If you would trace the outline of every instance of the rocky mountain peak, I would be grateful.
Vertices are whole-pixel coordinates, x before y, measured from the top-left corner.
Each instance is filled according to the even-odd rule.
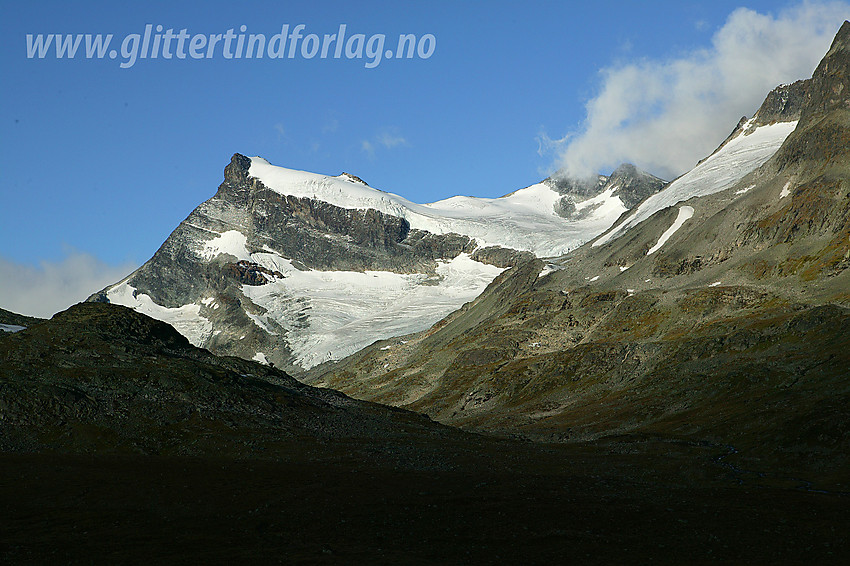
[[[614,194],[619,197],[625,206],[630,209],[638,204],[648,197],[662,189],[668,182],[642,170],[629,163],[624,163],[617,167],[608,178],[605,188],[616,187]]]
[[[339,177],[345,180],[352,182],[358,183],[368,187],[369,185],[364,180],[357,176],[347,172],[343,172]]]
[[[759,126],[782,122],[794,121],[799,119],[803,106],[811,95],[811,79],[796,81],[790,84],[780,85],[770,92],[754,116],[748,127],[754,129]],[[744,124],[739,124],[739,128],[748,122],[745,119]]]
[[[829,50],[816,69],[813,75],[810,96],[801,116],[801,120],[805,122],[817,120],[833,110],[837,109],[850,110],[850,22],[845,21],[836,36]]]
[[[248,177],[248,173],[251,166],[251,159],[248,157],[238,153],[234,153],[229,164],[225,167],[224,174],[224,181],[238,182],[244,180]]]
[[[602,192],[608,177],[603,175],[590,176],[583,178],[574,177],[564,170],[559,170],[542,182],[557,192],[564,195],[570,195],[587,198],[594,196]]]
[[[582,207],[580,211],[576,211],[576,204],[593,198],[612,188],[611,196],[619,197],[626,209],[631,209],[646,198],[662,189],[668,182],[639,169],[632,164],[622,163],[608,176],[600,175],[583,178],[572,177],[563,170],[559,171],[543,182],[564,196],[556,203],[556,213],[565,218],[576,220],[588,215],[601,205],[601,201],[594,205]]]

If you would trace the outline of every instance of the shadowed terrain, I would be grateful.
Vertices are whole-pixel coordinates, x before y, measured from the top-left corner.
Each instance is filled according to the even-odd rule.
[[[760,475],[728,463],[729,447],[652,437],[610,438],[589,443],[539,444],[479,436],[445,427],[414,413],[349,399],[341,394],[302,385],[276,369],[235,358],[221,358],[190,345],[169,326],[119,306],[87,302],[14,334],[0,335],[0,403],[3,452],[0,456],[0,559],[9,563],[218,563],[251,560],[276,563],[409,563],[414,564],[559,563],[575,559],[587,563],[750,561],[839,563],[848,553],[849,497],[838,493],[818,493],[803,481]]]

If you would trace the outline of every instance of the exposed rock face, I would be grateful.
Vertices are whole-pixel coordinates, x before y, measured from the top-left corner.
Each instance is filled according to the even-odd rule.
[[[534,258],[534,255],[529,252],[518,252],[512,249],[494,246],[476,249],[472,254],[472,259],[501,268],[509,268]]]
[[[245,284],[255,286],[263,285],[275,279],[281,279],[285,277],[280,271],[274,271],[247,260],[241,260],[235,263],[225,265],[225,271],[227,275]]]
[[[799,119],[803,107],[807,105],[811,94],[812,81],[808,79],[799,81],[786,85],[782,85],[770,92],[763,103],[754,116],[756,120],[755,125],[767,125],[772,123]]]
[[[412,408],[442,421],[469,428],[555,440],[585,439],[626,434],[673,436],[735,445],[737,462],[772,462],[789,474],[813,474],[837,483],[848,482],[850,411],[850,187],[850,86],[848,77],[850,25],[846,22],[812,79],[772,91],[753,122],[800,118],[796,128],[767,161],[723,191],[695,196],[658,211],[599,246],[586,245],[554,262],[529,261],[499,276],[477,300],[424,332],[377,344],[336,365],[311,374],[307,381],[338,388],[355,396]],[[692,215],[670,232],[683,206],[690,207]]]

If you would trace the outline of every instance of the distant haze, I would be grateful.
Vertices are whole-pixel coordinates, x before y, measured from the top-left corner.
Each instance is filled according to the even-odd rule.
[[[92,294],[121,279],[138,267],[130,262],[116,266],[107,264],[88,254],[66,248],[66,257],[59,261],[42,261],[37,267],[19,263],[0,257],[0,307],[17,313],[41,317],[48,317],[70,306],[86,299]]]

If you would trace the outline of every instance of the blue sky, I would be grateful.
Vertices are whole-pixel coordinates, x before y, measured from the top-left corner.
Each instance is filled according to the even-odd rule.
[[[101,2],[7,2],[0,25],[0,70],[4,79],[0,102],[0,307],[45,313],[34,294],[52,292],[68,303],[147,260],[175,227],[196,205],[213,195],[233,152],[262,156],[277,165],[331,174],[350,171],[374,186],[423,203],[458,194],[495,197],[534,183],[560,165],[606,171],[627,158],[660,175],[673,176],[718,144],[741,115],[754,112],[770,85],[808,76],[847,13],[847,4],[752,2],[400,2],[384,2]],[[25,34],[112,33],[116,47],[127,34],[142,33],[148,23],[191,33],[216,34],[245,25],[249,33],[276,34],[283,24],[306,24],[305,33],[332,34],[344,23],[350,33],[386,34],[389,47],[401,33],[434,34],[437,48],[429,59],[385,60],[369,70],[361,59],[275,59],[141,60],[122,70],[119,59],[27,59]],[[663,90],[682,92],[700,76],[715,72],[727,86],[673,100],[633,98],[644,83],[628,83],[629,71],[657,78]],[[671,120],[668,136],[641,144],[641,128],[662,119]],[[672,108],[700,116],[693,132],[673,118]],[[729,61],[768,55],[755,70],[730,66]],[[57,278],[54,285],[41,290],[32,279]],[[612,127],[597,117],[625,113]],[[800,46],[783,38],[797,33],[807,36]],[[677,61],[697,71],[680,73]]]

